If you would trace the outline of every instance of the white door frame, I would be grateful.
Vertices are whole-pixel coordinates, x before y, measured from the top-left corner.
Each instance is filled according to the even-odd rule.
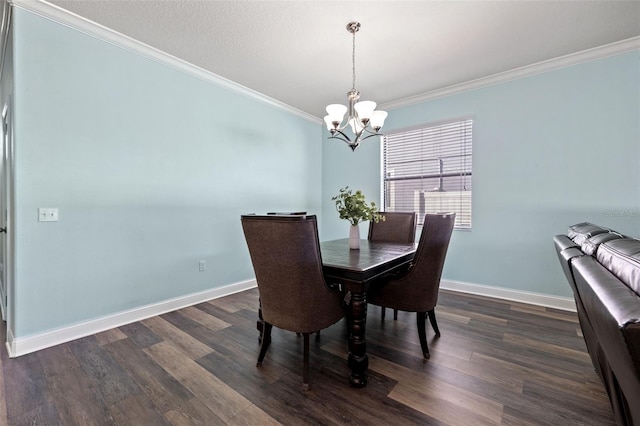
[[[0,234],[0,244],[2,244],[1,257],[2,267],[0,271],[0,279],[2,279],[2,286],[0,286],[0,308],[2,315],[2,319],[6,321],[8,317],[9,299],[9,295],[13,289],[13,254],[14,242],[12,221],[13,203],[13,131],[11,109],[11,97],[9,97],[3,108],[2,115],[2,147],[0,147],[2,156],[1,181],[0,195],[2,198],[0,205],[5,211],[0,213],[0,228],[4,228],[4,235]]]
[[[12,12],[13,8],[9,0],[0,0],[2,11],[0,26],[0,87],[8,91],[0,94],[0,105],[3,105],[0,121],[1,130],[0,135],[2,171],[0,195],[3,199],[1,208],[5,211],[0,213],[0,228],[5,228],[6,232],[0,237],[0,243],[2,247],[2,259],[3,267],[0,275],[3,281],[4,294],[0,295],[0,307],[2,319],[6,321],[6,338],[7,350],[11,353],[9,343],[13,341],[14,313],[14,305],[13,300],[15,292],[14,281],[15,268],[14,261],[15,239],[13,232],[15,228],[13,224],[14,212],[14,172],[13,97],[12,85],[13,77],[13,69],[6,69],[7,65],[6,61],[12,21]]]

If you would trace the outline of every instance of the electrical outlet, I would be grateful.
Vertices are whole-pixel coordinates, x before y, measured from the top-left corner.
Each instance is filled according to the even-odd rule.
[[[199,260],[199,271],[201,272],[206,271],[206,262],[205,260],[201,260],[200,262]]]
[[[43,222],[54,221],[58,221],[59,219],[58,208],[39,208],[38,211],[38,221]]]

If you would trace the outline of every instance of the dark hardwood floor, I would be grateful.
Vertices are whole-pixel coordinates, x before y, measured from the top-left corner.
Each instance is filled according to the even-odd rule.
[[[608,399],[588,357],[575,314],[540,307],[442,291],[436,312],[443,337],[436,340],[428,327],[431,360],[422,360],[414,314],[400,312],[397,322],[390,315],[382,322],[379,307],[368,306],[367,346],[370,359],[369,386],[359,389],[349,387],[345,327],[342,321],[322,332],[318,340],[311,339],[311,391],[301,391],[302,337],[274,328],[272,344],[261,368],[255,367],[259,348],[256,327],[258,290],[251,290],[156,317],[10,360],[1,347],[0,424],[19,425],[267,425],[271,424],[464,425],[614,425]]]

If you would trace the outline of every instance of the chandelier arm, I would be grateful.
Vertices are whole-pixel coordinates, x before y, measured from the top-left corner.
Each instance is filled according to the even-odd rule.
[[[377,134],[373,133],[375,134],[371,134],[364,137],[360,139],[355,140],[359,142],[360,142],[372,137],[377,136],[382,136],[381,134]]]
[[[341,137],[340,136],[332,135],[333,136],[329,136],[328,139],[334,139],[342,141],[346,143],[350,143],[350,141],[348,141]]]
[[[343,129],[335,129],[335,133],[337,133],[341,135],[342,137],[337,136],[333,135],[329,137],[332,138],[334,138],[342,140],[350,144],[351,140],[345,133],[341,131]]]
[[[344,120],[344,125],[340,126],[340,125],[335,129],[337,133],[338,132],[345,134],[341,132],[349,125],[349,120],[347,119],[348,120]],[[342,124],[341,122],[340,124]]]
[[[343,142],[347,144],[354,152],[357,147],[358,147],[360,142],[358,140],[354,141],[346,140],[344,138],[337,136],[331,136],[327,139],[335,139]]]
[[[368,126],[366,128],[365,126],[363,130],[370,134],[370,136],[385,136],[381,133],[377,132]]]

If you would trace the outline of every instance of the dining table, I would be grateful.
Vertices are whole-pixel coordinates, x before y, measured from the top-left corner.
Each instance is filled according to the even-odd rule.
[[[376,279],[393,272],[407,267],[412,261],[418,244],[402,244],[376,241],[360,240],[360,249],[350,249],[348,238],[320,242],[320,247],[323,266],[323,273],[327,282],[342,284],[350,294],[347,317],[349,329],[348,353],[348,366],[351,370],[350,379],[350,384],[355,387],[365,387],[367,382],[368,360],[365,335],[366,327],[367,305],[366,295],[369,288]]]

